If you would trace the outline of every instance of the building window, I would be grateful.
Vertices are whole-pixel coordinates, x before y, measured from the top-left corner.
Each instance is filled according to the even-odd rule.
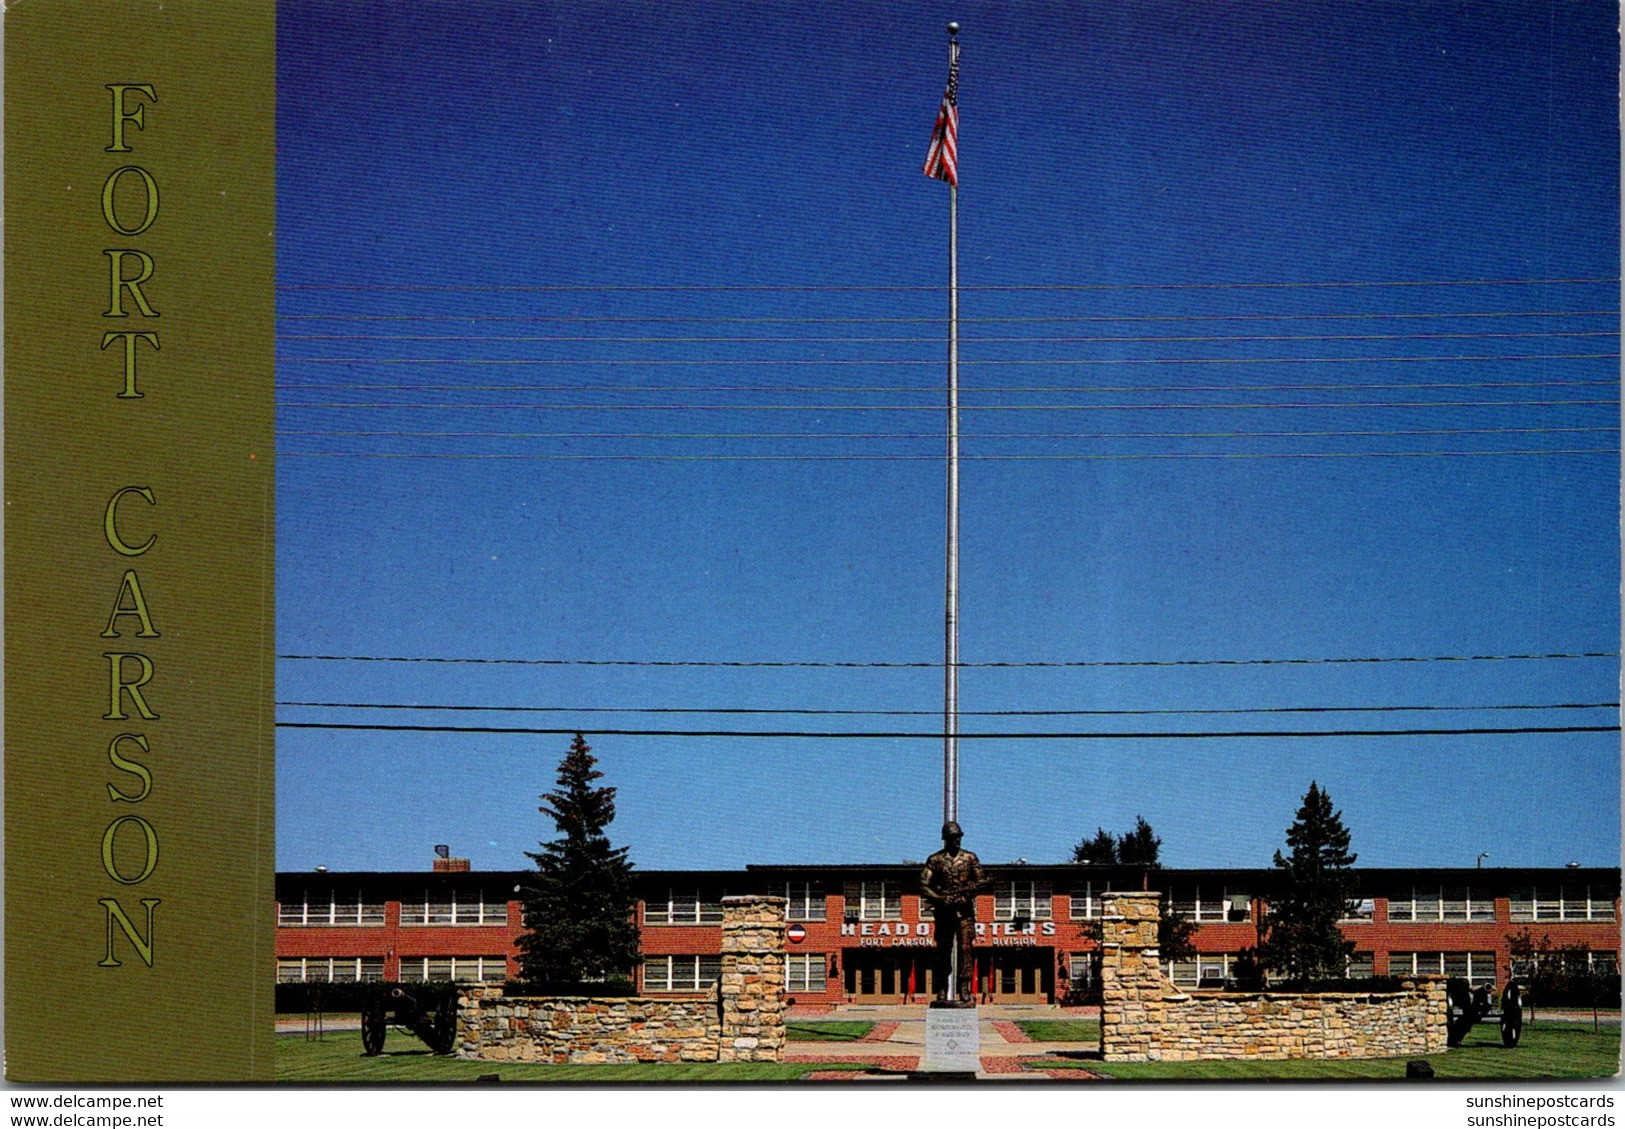
[[[1355,951],[1349,955],[1346,964],[1345,976],[1350,979],[1368,979],[1374,977],[1374,953],[1369,951]]]
[[[1617,888],[1578,884],[1549,887],[1523,888],[1513,890],[1510,900],[1510,919],[1514,922],[1553,921],[1593,921],[1610,922],[1615,920],[1615,901],[1620,894]]]
[[[721,900],[703,900],[699,891],[679,890],[669,890],[664,901],[646,901],[644,916],[645,925],[720,924],[723,918]]]
[[[786,917],[788,921],[820,922],[825,920],[826,904],[825,894],[821,883],[810,881],[792,881],[786,883],[786,896],[787,900]]]
[[[508,923],[507,901],[487,901],[484,892],[453,892],[441,895],[441,900],[432,900],[427,892],[422,900],[407,901],[403,899],[401,905],[401,925],[406,926],[447,925],[475,925],[502,926]]]
[[[1101,913],[1101,895],[1111,889],[1110,882],[1089,880],[1074,885],[1070,898],[1070,920],[1075,921],[1097,920]]]
[[[1541,954],[1532,959],[1528,958],[1515,959],[1511,963],[1510,972],[1511,978],[1527,983],[1536,974],[1538,964],[1543,960],[1559,963],[1571,974],[1587,969],[1610,974],[1618,974],[1618,954],[1611,951],[1560,951]]]
[[[1232,954],[1200,954],[1188,961],[1168,962],[1167,966],[1169,979],[1177,986],[1183,988],[1197,988],[1205,985],[1222,987],[1227,978]]]
[[[1481,889],[1476,891],[1464,886],[1434,886],[1430,887],[1412,887],[1397,897],[1390,897],[1388,907],[1389,922],[1439,922],[1450,923],[1489,922],[1494,920],[1493,898]]]
[[[1087,994],[1093,992],[1099,983],[1101,959],[1099,952],[1070,953],[1068,967],[1069,981],[1072,992],[1076,994]]]
[[[669,955],[646,958],[644,964],[644,992],[649,993],[698,991],[713,987],[721,977],[721,957],[717,955]]]
[[[1396,952],[1389,955],[1389,974],[1394,976],[1417,975],[1441,975],[1466,979],[1475,987],[1482,985],[1494,986],[1496,979],[1495,953],[1491,952]]]
[[[401,958],[399,980],[403,982],[441,982],[452,981],[475,982],[501,982],[507,979],[506,958],[498,956],[474,957],[405,957]]]
[[[279,904],[278,921],[279,926],[380,926],[384,924],[384,906],[382,902],[368,903],[361,893],[344,894],[334,891],[308,891],[295,901],[285,901]]]
[[[860,921],[893,921],[902,919],[901,897],[898,885],[894,882],[878,881],[866,881],[845,884],[845,912],[848,917],[854,916]]]
[[[1174,916],[1203,923],[1244,922],[1250,920],[1250,895],[1222,888],[1210,887],[1193,887],[1179,892],[1189,896],[1181,898],[1177,893],[1172,903]]]
[[[280,958],[277,962],[277,982],[339,982],[382,981],[384,977],[384,959],[380,957],[312,957],[308,958]]]
[[[995,890],[995,920],[1025,919],[1048,920],[1052,917],[1052,895],[1051,884],[1046,881],[1009,880],[999,884]]]
[[[793,993],[822,993],[826,986],[826,962],[824,953],[793,953],[787,955],[785,970],[785,991]]]
[[[1344,923],[1369,923],[1373,921],[1375,900],[1370,898],[1354,900],[1349,911],[1339,920]]]

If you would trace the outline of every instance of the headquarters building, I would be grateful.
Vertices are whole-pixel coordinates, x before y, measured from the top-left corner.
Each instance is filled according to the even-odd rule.
[[[643,962],[634,974],[640,995],[693,994],[710,990],[720,970],[722,896],[766,892],[786,897],[789,927],[786,990],[797,1004],[927,1002],[933,994],[933,921],[918,892],[920,865],[751,865],[740,871],[635,871]],[[440,858],[426,871],[278,873],[276,881],[276,974],[278,981],[435,980],[501,981],[518,975],[517,940],[523,928],[518,888],[531,871],[475,872],[465,860]],[[1102,891],[1153,888],[1171,894],[1174,913],[1194,921],[1195,959],[1166,965],[1174,984],[1190,988],[1222,984],[1237,953],[1253,945],[1277,871],[1250,869],[1184,869],[1012,864],[984,866],[993,886],[978,899],[974,976],[977,995],[986,1002],[1059,1003],[1088,1000],[1098,968],[1094,935]],[[1357,869],[1361,901],[1341,927],[1355,946],[1349,975],[1445,974],[1496,987],[1525,969],[1515,969],[1509,937],[1525,930],[1558,946],[1586,945],[1591,962],[1618,969],[1620,870],[1569,866],[1561,868]]]

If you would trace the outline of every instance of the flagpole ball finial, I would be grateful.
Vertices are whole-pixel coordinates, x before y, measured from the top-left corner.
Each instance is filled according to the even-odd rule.
[[[947,31],[950,36],[955,36],[959,33],[960,27],[957,21],[950,21],[947,25]]]

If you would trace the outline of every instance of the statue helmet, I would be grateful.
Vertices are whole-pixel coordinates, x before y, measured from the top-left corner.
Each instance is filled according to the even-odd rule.
[[[963,833],[957,822],[953,821],[947,821],[942,828],[942,836],[945,838],[951,836],[963,838]]]

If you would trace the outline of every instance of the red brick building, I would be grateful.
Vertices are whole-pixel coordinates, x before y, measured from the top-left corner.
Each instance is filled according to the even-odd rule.
[[[720,964],[721,898],[726,894],[769,893],[787,896],[790,933],[786,988],[798,1003],[926,1001],[930,996],[934,924],[918,893],[919,865],[748,866],[744,871],[638,871],[638,918],[644,962],[636,972],[639,991],[651,995],[703,991],[715,981]],[[458,860],[439,860],[432,872],[287,872],[277,875],[277,976],[279,980],[500,980],[518,974],[516,942],[522,928],[518,888],[528,871],[478,872],[456,868]],[[1277,875],[1271,870],[1165,869],[1148,874],[1136,868],[1018,864],[986,867],[994,886],[978,899],[975,977],[982,998],[997,1002],[1057,1002],[1088,990],[1095,972],[1091,930],[1105,889],[1158,889],[1172,894],[1174,912],[1195,921],[1196,959],[1168,966],[1175,983],[1193,987],[1227,977],[1234,954],[1256,943],[1258,919]],[[1360,869],[1360,907],[1342,928],[1356,946],[1351,975],[1436,972],[1499,985],[1512,974],[1509,937],[1526,929],[1559,945],[1586,944],[1592,961],[1618,967],[1620,870],[1569,867],[1538,869]]]

